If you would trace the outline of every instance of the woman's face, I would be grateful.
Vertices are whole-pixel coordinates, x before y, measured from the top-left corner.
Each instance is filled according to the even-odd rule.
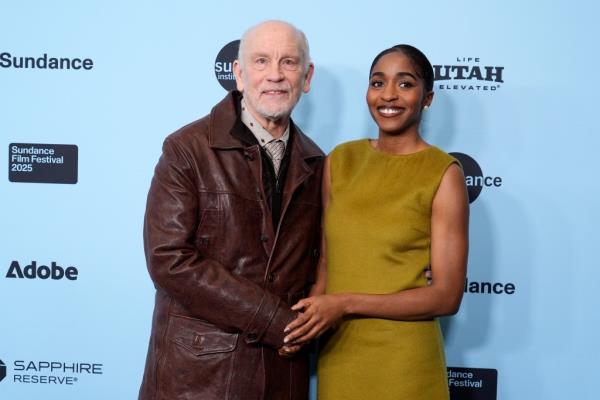
[[[408,57],[398,51],[387,54],[380,58],[374,67],[371,74],[366,98],[370,113],[378,126],[381,133],[396,135],[404,133],[413,129],[417,133],[423,107],[430,104],[434,93],[426,91],[423,80],[419,78]]]

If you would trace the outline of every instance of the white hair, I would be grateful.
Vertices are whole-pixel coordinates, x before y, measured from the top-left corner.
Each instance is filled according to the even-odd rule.
[[[308,41],[304,32],[300,30],[290,23],[280,20],[268,20],[251,27],[244,32],[240,41],[237,58],[243,69],[245,44],[249,35],[255,30],[265,24],[270,23],[277,23],[285,25],[292,29],[295,33],[297,35],[302,59],[304,72],[308,71],[309,66],[311,62],[310,55],[310,51]]]

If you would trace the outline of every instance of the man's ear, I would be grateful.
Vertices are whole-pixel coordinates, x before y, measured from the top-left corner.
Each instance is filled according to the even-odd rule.
[[[241,92],[242,92],[244,88],[242,76],[243,72],[243,69],[238,59],[236,59],[233,63],[233,72],[235,77],[237,90]]]
[[[304,93],[308,93],[310,89],[310,85],[314,72],[314,64],[310,63],[308,67],[308,69],[305,75],[303,86],[303,91]]]

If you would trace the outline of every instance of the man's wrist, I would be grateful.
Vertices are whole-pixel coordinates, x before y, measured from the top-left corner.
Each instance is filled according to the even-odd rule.
[[[295,319],[296,315],[283,301],[278,306],[269,325],[264,333],[262,342],[267,345],[276,349],[280,349],[285,345],[283,340],[286,335],[283,330],[289,323]]]

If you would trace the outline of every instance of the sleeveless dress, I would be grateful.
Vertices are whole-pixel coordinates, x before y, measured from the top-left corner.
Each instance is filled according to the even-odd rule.
[[[372,147],[369,139],[347,142],[335,148],[330,155],[331,175],[331,200],[325,216],[325,230],[327,245],[327,293],[353,292],[376,294],[391,293],[427,285],[424,270],[430,265],[430,231],[432,202],[442,177],[449,166],[458,161],[436,147],[429,147],[416,153],[405,155],[394,155],[382,152]],[[373,318],[350,317],[340,323],[320,349],[317,373],[318,400],[404,400],[449,400],[443,342],[439,324],[436,319],[423,321],[397,321]]]

